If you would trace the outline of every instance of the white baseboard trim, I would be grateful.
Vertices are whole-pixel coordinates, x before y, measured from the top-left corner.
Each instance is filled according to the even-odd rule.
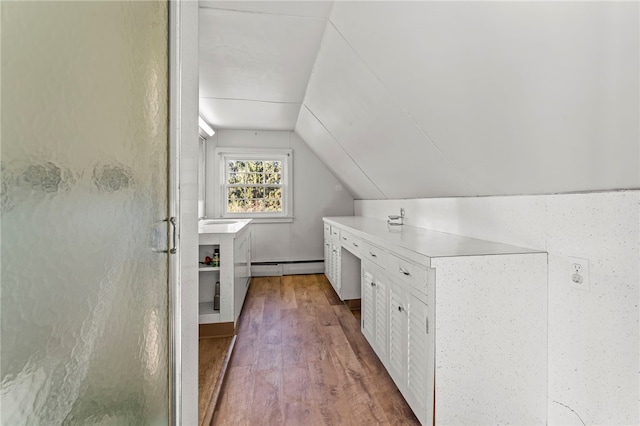
[[[315,274],[324,273],[324,262],[316,262],[312,263],[301,263],[283,264],[283,275],[311,274]]]
[[[317,274],[324,273],[324,262],[320,261],[319,262],[291,263],[287,263],[259,264],[251,266],[251,272],[253,277],[272,276],[295,275],[300,274]]]
[[[269,264],[267,265],[251,265],[251,271],[252,277],[273,276],[282,276],[282,264]]]

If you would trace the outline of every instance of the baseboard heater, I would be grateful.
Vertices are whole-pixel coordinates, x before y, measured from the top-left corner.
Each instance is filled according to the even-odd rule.
[[[321,260],[304,260],[282,261],[256,262],[252,262],[251,265],[252,276],[281,276],[286,275],[309,274],[324,273],[324,260],[320,259]]]

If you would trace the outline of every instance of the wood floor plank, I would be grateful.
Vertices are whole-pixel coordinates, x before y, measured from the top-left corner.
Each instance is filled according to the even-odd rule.
[[[312,314],[314,318],[319,325],[326,326],[339,326],[339,321],[333,308],[331,305],[318,305],[313,307]]]
[[[349,341],[348,341],[343,329],[338,325],[335,326],[329,326],[321,327],[320,331],[323,335],[318,337],[320,337],[325,345],[331,347],[341,347],[345,345],[349,345]]]
[[[257,360],[257,351],[251,349],[255,347],[255,342],[259,339],[263,317],[265,297],[261,296],[249,297],[242,312],[237,333],[236,347],[230,365],[233,366],[252,366],[256,364]]]
[[[289,425],[315,425],[320,426],[326,424],[323,418],[319,408],[316,404],[299,401],[295,402],[287,402],[285,405],[285,417],[284,424]]]
[[[261,335],[256,349],[257,355],[257,361],[255,371],[277,369],[281,369],[283,364],[282,355],[281,332],[283,331],[279,328],[270,328]]]
[[[375,392],[374,396],[383,409],[391,424],[397,424],[418,425],[419,423],[414,414],[409,407],[381,362],[375,354],[369,344],[360,331],[358,320],[354,321],[353,316],[347,311],[337,306],[334,308],[346,338],[353,352],[363,369],[366,375],[375,381]]]
[[[279,425],[284,424],[284,408],[282,390],[282,369],[275,369],[271,370],[254,371],[254,388],[250,424],[255,425]]]
[[[253,279],[241,317],[236,346],[228,378],[213,425],[280,425],[286,426],[345,425],[415,425],[419,424],[395,385],[360,331],[360,322],[337,297],[324,275],[303,275],[286,277],[262,277]]]
[[[344,379],[341,381],[343,390],[347,398],[351,402],[353,413],[353,418],[362,424],[388,424],[388,421],[383,411],[379,406],[375,397],[374,383],[368,380],[364,373],[362,367],[353,353],[350,345],[333,348],[332,355],[336,355],[334,358],[334,366],[339,376]]]
[[[314,276],[325,296],[325,297],[330,305],[342,305],[343,303],[333,289],[331,285],[328,280],[324,274],[318,274]]]
[[[305,337],[299,324],[298,309],[287,309],[281,311],[282,348],[282,357],[284,365],[294,365],[302,363],[306,360],[305,345],[304,347]]]
[[[198,403],[199,417],[199,424],[203,424],[204,419],[209,412],[217,382],[224,363],[227,350],[232,340],[232,337],[224,337],[220,338],[199,339],[199,363],[198,367],[199,379],[199,399]]]
[[[212,424],[228,426],[236,425],[241,426],[250,425],[250,417],[252,406],[254,387],[254,375],[250,366],[243,366],[239,367],[229,367],[228,376],[218,409],[214,415]]]
[[[347,399],[341,385],[342,378],[339,378],[330,355],[325,359],[308,364],[311,366],[310,372],[312,376],[313,390],[319,403],[319,410],[325,424],[334,425],[343,425],[350,424],[351,412],[350,403]]]
[[[281,286],[280,293],[282,301],[281,302],[281,309],[293,309],[297,308],[294,286],[294,276],[284,276],[281,280]]]
[[[313,363],[302,363],[304,364],[290,365],[283,369],[283,392],[284,400],[288,402],[304,402],[317,401],[319,396],[315,393],[314,385],[312,381],[314,376],[312,371],[314,367]]]

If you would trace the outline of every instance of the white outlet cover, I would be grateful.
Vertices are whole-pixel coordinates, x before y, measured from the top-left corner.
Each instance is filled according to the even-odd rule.
[[[566,280],[569,285],[574,288],[586,291],[590,291],[589,266],[589,259],[570,257],[567,259],[566,276]],[[574,276],[580,268],[582,270],[578,275],[582,278],[581,282],[577,282],[574,280]],[[580,265],[577,269],[576,265]]]

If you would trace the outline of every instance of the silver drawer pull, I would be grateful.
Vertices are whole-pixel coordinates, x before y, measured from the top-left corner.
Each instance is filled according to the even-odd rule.
[[[373,287],[377,287],[376,286],[375,282],[371,282],[371,286]]]
[[[398,310],[399,312],[403,312],[404,310],[405,309],[401,306],[398,306]]]
[[[406,276],[410,276],[411,274],[410,272],[401,267],[399,267],[399,271]]]
[[[359,245],[355,243],[351,243],[356,247],[359,247]]]
[[[342,237],[342,238],[345,242],[347,239],[346,237]]]
[[[371,252],[369,252],[370,256],[374,257],[375,259],[377,256],[377,255]]]

